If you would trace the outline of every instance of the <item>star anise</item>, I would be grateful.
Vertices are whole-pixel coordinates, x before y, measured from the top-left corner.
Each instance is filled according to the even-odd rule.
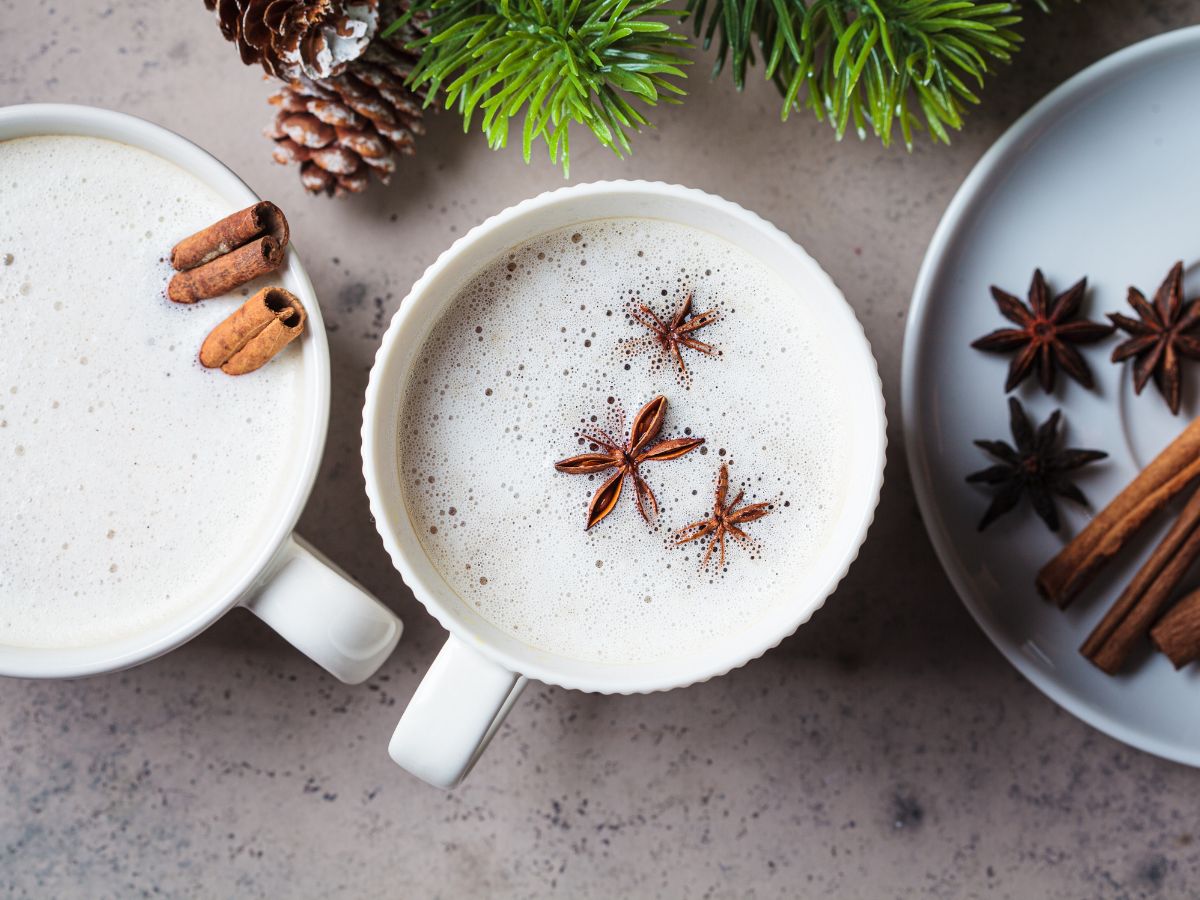
[[[719,352],[713,345],[700,341],[692,336],[696,331],[719,320],[721,316],[716,308],[690,316],[694,292],[688,292],[669,322],[665,321],[648,306],[644,304],[628,312],[631,318],[650,331],[653,339],[657,341],[665,355],[673,357],[682,376],[689,373],[681,350],[681,346],[711,356]]]
[[[648,523],[652,517],[646,507],[647,502],[656,517],[658,510],[656,498],[639,471],[640,465],[646,462],[673,460],[686,454],[704,444],[704,438],[688,437],[652,443],[661,430],[667,408],[667,399],[660,395],[649,402],[634,416],[628,440],[622,444],[601,429],[596,433],[582,432],[581,436],[597,448],[599,452],[590,452],[568,458],[555,463],[556,470],[569,474],[594,474],[612,469],[617,470],[597,490],[589,503],[585,530],[594,526],[614,509],[621,495],[624,482],[627,477],[633,482],[637,509]]]
[[[1057,447],[1060,411],[1055,410],[1048,419],[1034,430],[1020,402],[1009,397],[1010,427],[1016,445],[1015,449],[1004,441],[977,440],[973,443],[1002,462],[967,476],[966,481],[996,486],[997,491],[978,526],[981,532],[997,518],[1015,508],[1023,493],[1028,493],[1034,509],[1052,531],[1058,531],[1059,521],[1054,495],[1059,495],[1087,507],[1087,499],[1066,473],[1106,457],[1107,453],[1100,451]]]
[[[720,467],[711,517],[688,524],[676,531],[674,544],[679,545],[712,535],[708,547],[701,560],[700,568],[706,567],[715,549],[719,548],[719,567],[723,568],[725,564],[726,537],[730,536],[740,541],[749,542],[749,536],[737,526],[765,517],[770,511],[771,505],[765,501],[738,507],[744,495],[744,491],[739,491],[732,501],[726,503],[729,477],[727,464]]]
[[[1085,277],[1052,301],[1042,273],[1039,268],[1034,274],[1030,288],[1028,305],[995,286],[991,286],[991,293],[1002,315],[1020,327],[996,330],[974,341],[971,346],[984,351],[1001,353],[1019,351],[1011,362],[1004,391],[1011,391],[1036,368],[1041,386],[1049,394],[1054,388],[1056,368],[1060,367],[1083,386],[1089,388],[1093,386],[1092,374],[1084,358],[1072,345],[1092,343],[1110,335],[1114,330],[1112,326],[1077,317],[1088,284]]]
[[[1112,355],[1112,362],[1119,362],[1136,356],[1134,367],[1134,391],[1139,395],[1151,376],[1174,415],[1180,410],[1182,383],[1180,357],[1200,358],[1200,338],[1188,333],[1200,326],[1200,300],[1194,299],[1184,302],[1182,287],[1183,263],[1177,262],[1159,287],[1152,306],[1140,291],[1131,286],[1128,292],[1128,301],[1141,318],[1135,319],[1119,313],[1109,313],[1110,321],[1132,336],[1115,348]]]

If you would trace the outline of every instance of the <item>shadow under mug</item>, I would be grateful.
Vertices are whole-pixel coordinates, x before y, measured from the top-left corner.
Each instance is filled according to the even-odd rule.
[[[458,240],[423,275],[400,306],[381,344],[367,388],[363,429],[364,474],[372,512],[387,551],[410,589],[451,635],[404,712],[388,748],[394,761],[436,787],[453,787],[466,776],[529,678],[568,688],[605,693],[641,693],[681,687],[725,673],[765,653],[803,624],[834,590],[858,552],[874,514],[882,482],[886,443],[886,424],[878,370],[860,324],[839,290],[813,259],[781,231],[742,207],[700,191],[659,183],[616,181],[567,187],[527,200],[485,221]],[[811,300],[812,314],[822,332],[838,344],[852,437],[845,449],[851,473],[844,504],[824,553],[759,620],[719,644],[685,657],[622,665],[590,662],[551,653],[524,643],[495,627],[459,598],[426,556],[405,508],[398,470],[396,440],[404,386],[411,363],[443,309],[478,271],[511,248],[541,234],[592,220],[613,217],[658,218],[702,229],[727,240],[766,264]]]
[[[164,622],[127,637],[97,645],[56,648],[31,648],[0,645],[0,675],[40,678],[73,677],[123,669],[164,654],[192,638],[235,606],[244,606],[327,671],[345,683],[359,683],[375,672],[396,646],[402,630],[400,619],[292,531],[312,490],[324,446],[330,406],[330,365],[327,338],[315,292],[293,249],[288,250],[285,266],[273,276],[304,302],[309,324],[302,339],[305,401],[299,443],[293,449],[294,476],[273,517],[219,579],[219,589]],[[135,117],[98,108],[61,104],[35,104],[0,108],[0,140],[39,135],[78,135],[108,139],[140,148],[173,163],[200,180],[226,201],[230,212],[247,207],[261,199],[229,169],[195,144],[161,127]]]

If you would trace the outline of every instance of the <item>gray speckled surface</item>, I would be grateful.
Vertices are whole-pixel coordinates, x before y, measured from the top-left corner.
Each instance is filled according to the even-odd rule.
[[[625,164],[579,141],[572,180],[633,177],[676,181],[719,193],[762,214],[798,239],[830,272],[858,311],[879,359],[892,420],[888,483],[866,550],[834,598],[800,633],[760,660],[717,681],[672,693],[623,699],[531,686],[466,786],[450,794],[424,787],[391,764],[384,749],[395,720],[443,637],[392,570],[368,518],[357,450],[361,397],[380,332],[412,281],[451,240],[494,211],[563,182],[549,166],[524,167],[517,152],[492,153],[443,114],[391,188],[337,204],[303,197],[293,172],[274,166],[260,134],[269,90],[222,39],[199,1],[0,0],[0,103],[53,100],[97,104],[148,117],[202,144],[289,211],[296,242],[322,298],[334,355],[334,407],[324,467],[301,530],[404,616],[408,630],[397,654],[369,684],[351,689],[336,683],[246,614],[236,613],[170,656],[126,673],[65,683],[0,682],[0,892],[12,896],[366,896],[913,897],[1176,897],[1193,895],[1200,878],[1197,772],[1125,748],[1065,715],[1018,676],[977,630],[950,589],[924,536],[905,469],[898,410],[900,346],[908,298],[925,245],[957,185],[990,142],[1033,101],[1076,70],[1129,42],[1200,19],[1198,2],[1088,0],[1033,29],[1019,61],[996,78],[953,147],[884,151],[874,144],[840,144],[804,115],[780,125],[774,90],[756,82],[739,98],[727,83],[708,84],[700,64],[685,106],[661,110]]]

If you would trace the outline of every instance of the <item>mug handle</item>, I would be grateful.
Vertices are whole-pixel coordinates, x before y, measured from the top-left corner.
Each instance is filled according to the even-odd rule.
[[[242,604],[295,647],[343,683],[358,684],[370,677],[390,655],[399,640],[403,627],[400,619],[300,536],[293,534],[286,541],[276,562],[276,570],[266,586]]]
[[[451,634],[404,711],[389,745],[389,754],[394,761],[429,784],[442,788],[454,788],[464,779],[487,746],[526,684],[527,678],[498,665]]]

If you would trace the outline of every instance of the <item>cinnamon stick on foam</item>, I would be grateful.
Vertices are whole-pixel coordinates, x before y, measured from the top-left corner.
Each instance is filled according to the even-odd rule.
[[[1200,416],[1174,440],[1074,538],[1038,572],[1036,582],[1038,589],[1046,599],[1064,609],[1087,586],[1099,571],[1145,524],[1152,516],[1200,476]]]
[[[180,241],[171,251],[171,265],[178,271],[188,270],[209,262],[265,234],[270,234],[285,248],[289,241],[289,229],[286,218],[276,205],[268,201],[262,201],[247,208],[234,213],[206,228]]]
[[[181,303],[190,303],[224,294],[254,279],[277,269],[283,261],[284,249],[274,237],[266,236],[234,250],[196,268],[177,273],[169,282],[167,293],[170,300]]]
[[[1189,593],[1174,606],[1151,630],[1150,637],[1152,642],[1171,662],[1178,669],[1200,658],[1200,588]]]
[[[1167,605],[1172,594],[1200,554],[1200,490],[1192,496],[1169,531],[1082,646],[1079,651],[1098,667],[1109,674],[1114,674],[1123,666],[1141,638],[1146,634]]]
[[[189,303],[223,294],[279,267],[290,237],[290,232],[285,215],[273,203],[262,201],[229,216],[179,242],[171,251],[171,265],[179,271],[168,284],[167,295],[173,302]]]
[[[240,375],[254,371],[262,366],[302,333],[306,323],[306,311],[298,298],[285,289],[268,286],[257,292],[213,330],[205,340],[200,350],[199,360],[206,368],[218,368],[230,375]]]

